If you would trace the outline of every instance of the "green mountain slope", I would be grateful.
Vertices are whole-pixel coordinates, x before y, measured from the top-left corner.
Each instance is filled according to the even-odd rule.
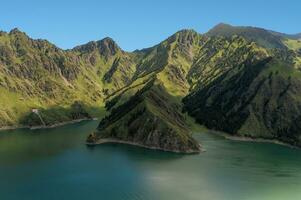
[[[188,127],[186,124],[184,115],[181,112],[181,106],[166,92],[166,88],[155,78],[151,78],[139,90],[126,101],[120,105],[112,109],[111,114],[102,120],[99,125],[96,132],[88,137],[87,141],[91,144],[96,144],[108,142],[117,142],[137,145],[153,149],[157,149],[166,151],[188,153],[195,153],[201,151],[200,146],[196,140],[192,138]]]
[[[239,43],[236,53],[229,57],[225,56],[221,56],[224,60],[210,64],[210,69],[206,69],[206,65],[211,62],[206,61],[196,66],[196,70],[201,71],[206,70],[196,82],[190,94],[183,99],[185,109],[191,115],[200,123],[205,125],[209,128],[224,131],[231,134],[251,137],[255,138],[276,139],[294,145],[301,146],[300,119],[301,114],[300,109],[301,104],[299,91],[301,78],[300,67],[300,50],[299,41],[293,36],[274,32],[252,27],[235,27],[224,24],[220,24],[208,32],[206,35],[211,37],[232,38],[236,36],[242,37],[244,41],[251,41],[255,44]],[[229,48],[222,48],[229,53]],[[222,68],[218,70],[218,65],[222,65]],[[208,57],[205,53],[204,59]],[[218,73],[218,77],[213,75]],[[211,47],[215,45],[210,44]]]
[[[301,33],[295,34],[289,34],[281,33],[274,31],[269,30],[269,32],[277,36],[279,36],[283,38],[286,38],[296,40],[301,39]]]
[[[201,45],[204,41],[203,36],[192,30],[183,30],[176,33],[164,41],[157,45],[153,47],[143,51],[145,55],[141,61],[137,66],[135,77],[142,77],[152,73],[157,75],[158,79],[164,82],[165,86],[169,92],[176,96],[182,97],[187,95],[190,86],[187,81],[186,77],[191,66],[198,52]]]
[[[210,30],[205,34],[211,37],[214,36],[218,36],[231,37],[234,35],[242,36],[250,41],[253,41],[262,46],[268,48],[285,48],[285,46],[282,42],[282,36],[279,34],[274,34],[271,32],[267,30],[261,28],[253,27],[245,26],[247,27],[241,26],[233,26],[226,24],[221,23],[216,26]]]
[[[300,91],[301,83],[301,72],[295,68],[293,63],[274,57],[269,57],[264,59],[253,62],[249,60],[237,66],[237,70],[232,70],[224,74],[214,81],[190,94],[184,99],[185,109],[200,123],[205,125],[209,128],[224,131],[236,135],[248,136],[254,138],[276,139],[294,145],[301,145],[300,129],[301,125],[300,121],[301,113]]]
[[[140,60],[143,64],[146,60],[152,60],[157,65],[150,65],[150,68],[143,68],[138,63],[136,75],[137,79],[127,86],[121,89],[106,99],[106,109],[112,112],[108,117],[101,122],[97,132],[89,137],[88,141],[92,143],[113,142],[121,142],[134,143],[140,145],[145,145],[145,138],[149,138],[148,134],[150,130],[144,129],[145,121],[152,111],[158,108],[160,112],[165,112],[164,117],[160,118],[159,122],[167,122],[175,117],[167,116],[171,114],[168,102],[175,102],[180,105],[181,98],[188,93],[214,83],[221,76],[231,71],[235,72],[240,70],[239,65],[242,65],[248,61],[252,62],[256,62],[269,57],[269,51],[241,37],[235,36],[228,38],[208,38],[189,30],[185,30],[177,33],[155,47],[145,50],[145,56]],[[140,91],[148,91],[142,94],[157,93],[161,93],[161,90],[150,88],[149,90],[145,90],[145,86],[154,75],[162,88],[165,88],[163,93],[168,93],[170,97],[166,99],[166,103],[143,107],[143,114],[137,114],[141,105],[140,102],[136,104],[132,99],[138,98]],[[135,125],[141,125],[132,130],[142,130],[139,133],[130,135],[129,124],[131,124],[132,115],[136,116]],[[150,120],[148,125],[160,130],[156,121]],[[155,99],[144,98],[143,104],[146,102],[159,101]],[[162,148],[157,144],[151,144],[158,149]],[[179,132],[185,133],[183,129]]]
[[[236,67],[241,64],[247,60],[259,60],[263,58],[268,57],[269,51],[259,46],[252,42],[248,42],[247,40],[242,37],[236,36],[232,36],[231,38],[215,37],[206,39],[206,42],[202,46],[198,54],[197,58],[191,67],[187,76],[188,81],[190,84],[192,90],[201,88],[207,85],[222,75],[229,71],[237,69]]]
[[[116,73],[119,69],[119,64],[130,66],[132,57],[121,50],[112,40],[107,38],[98,42],[92,42],[86,45],[67,51],[61,50],[45,40],[34,40],[30,38],[24,33],[14,28],[10,33],[1,32],[0,37],[0,99],[0,126],[26,125],[43,125],[41,121],[39,122],[35,120],[34,124],[28,123],[33,115],[31,109],[37,109],[45,116],[44,120],[48,126],[59,122],[74,120],[74,116],[69,113],[74,111],[72,105],[76,102],[81,102],[82,106],[90,116],[96,116],[102,113],[103,99],[109,91],[113,90],[126,84],[126,80],[116,76],[128,76],[128,71],[125,75],[120,72]],[[118,79],[114,84],[110,83],[109,79]],[[105,72],[107,79],[103,80]],[[114,68],[114,73],[109,69]],[[49,113],[55,116],[49,117]]]
[[[290,144],[299,145],[300,92],[301,45],[297,35],[289,35],[253,27],[237,27],[221,24],[202,35],[192,30],[181,30],[155,46],[132,52],[123,51],[111,38],[90,42],[68,50],[63,50],[45,40],[33,40],[24,33],[15,29],[8,33],[0,31],[0,127],[11,126],[47,126],[67,121],[104,115],[104,108],[108,115],[101,123],[95,134],[88,139],[95,142],[108,138],[166,150],[187,152],[196,150],[198,146],[190,135],[181,111],[183,102],[185,110],[199,122],[211,128],[228,132],[232,134],[281,140]],[[156,129],[159,135],[148,134]],[[148,126],[144,126],[146,118],[150,120]],[[170,146],[163,146],[166,142]]]

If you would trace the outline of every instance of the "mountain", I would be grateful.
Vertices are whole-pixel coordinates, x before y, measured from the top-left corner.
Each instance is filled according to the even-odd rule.
[[[269,30],[269,32],[273,34],[274,35],[282,37],[282,38],[286,38],[296,40],[301,39],[301,33],[295,34],[287,34],[274,31]]]
[[[65,51],[44,40],[34,40],[16,28],[8,33],[0,31],[0,127],[11,126],[48,126],[67,121],[100,117],[107,113],[94,133],[88,137],[88,143],[99,143],[111,141],[129,143],[157,149],[179,152],[200,152],[199,145],[192,137],[186,122],[187,114],[182,114],[182,110],[195,118],[197,122],[210,128],[241,136],[275,139],[295,145],[300,145],[299,123],[301,114],[300,94],[301,42],[293,36],[254,27],[236,27],[224,24],[219,24],[207,33],[202,35],[193,30],[186,29],[179,31],[153,47],[132,52],[124,51],[110,38],[90,42]]]
[[[123,86],[128,83],[136,60],[133,54],[122,51],[114,41],[109,38],[79,46],[71,50],[63,50],[45,40],[34,40],[30,38],[24,33],[16,29],[6,33],[1,31],[0,38],[0,105],[2,109],[0,111],[0,126],[34,126],[51,125],[62,122],[77,119],[73,117],[82,115],[72,115],[74,103],[81,104],[86,113],[86,116],[95,117],[103,113],[102,108],[104,104],[103,100],[106,95]],[[36,109],[39,110],[45,124],[37,120],[35,113],[31,111]]]
[[[261,29],[245,27],[233,28],[226,25],[219,25],[206,35],[217,35],[217,31],[221,31],[223,37],[229,38],[233,35],[239,35],[249,41],[253,40],[258,46],[256,48],[261,56],[254,54],[247,58],[241,62],[232,61],[232,66],[226,70],[217,78],[208,82],[202,81],[203,77],[197,81],[196,86],[192,92],[183,99],[184,109],[200,123],[211,129],[223,131],[233,135],[244,136],[255,138],[274,139],[297,146],[301,146],[300,120],[301,114],[301,106],[299,90],[301,85],[300,58],[300,50],[295,46],[286,44],[287,41],[294,41],[289,38],[281,38],[281,40],[270,40],[274,38],[272,37],[267,40],[271,44],[276,44],[281,41],[287,48],[278,47],[272,48],[262,45],[262,34],[258,33],[271,34],[266,31]],[[205,65],[199,65],[196,69],[201,70]],[[231,60],[227,57],[223,63]],[[239,54],[234,57],[239,59]],[[258,38],[253,39],[254,35]]]
[[[300,132],[301,124],[300,120],[301,114],[301,105],[299,92],[301,87],[301,72],[295,69],[287,63],[270,57],[252,64],[247,62],[240,66],[243,70],[229,72],[203,88],[189,95],[184,99],[185,109],[200,123],[205,125],[209,128],[223,131],[235,135],[248,136],[254,138],[276,139],[290,144],[300,146]]]
[[[262,46],[268,48],[283,48],[287,47],[283,44],[282,40],[282,36],[279,34],[275,34],[270,31],[261,28],[246,26],[232,26],[227,24],[221,23],[216,26],[207,32],[206,35],[210,36],[210,37],[214,36],[218,36],[231,37],[234,35],[242,36],[250,41],[253,41]]]
[[[95,133],[90,135],[86,141],[90,144],[97,144],[109,142],[132,144],[148,148],[174,152],[189,153],[196,153],[201,151],[200,145],[198,143],[191,135],[184,116],[181,112],[181,105],[177,103],[158,79],[153,77],[145,83],[138,89],[135,92],[128,100],[111,110],[110,114],[101,121]]]
[[[144,49],[145,55],[137,67],[135,78],[144,76],[150,74],[157,74],[158,79],[164,82],[165,86],[169,92],[176,96],[182,97],[188,94],[189,88],[189,84],[187,81],[186,77],[202,42],[204,42],[204,38],[199,34],[193,30],[181,30],[168,38],[159,44],[151,48],[146,51]]]

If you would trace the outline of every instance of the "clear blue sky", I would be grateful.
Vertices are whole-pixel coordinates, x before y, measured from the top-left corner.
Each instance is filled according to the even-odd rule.
[[[17,27],[33,38],[41,38],[46,39],[64,49],[73,47],[77,45],[85,43],[91,40],[97,40],[107,36],[112,37],[124,50],[132,50],[147,47],[154,45],[180,29],[187,28],[191,28],[201,33],[205,32],[218,23],[222,22],[234,25],[248,25],[261,27],[287,33],[294,33],[301,32],[301,0],[226,0],[222,1],[214,0],[114,0],[107,1],[95,0],[0,0],[0,29],[6,31],[11,29]]]

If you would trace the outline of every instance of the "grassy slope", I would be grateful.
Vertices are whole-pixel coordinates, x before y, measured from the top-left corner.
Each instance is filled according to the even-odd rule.
[[[278,60],[272,60],[260,74],[258,77],[253,80],[253,85],[261,81],[261,86],[258,90],[256,95],[253,98],[249,109],[251,113],[238,132],[242,135],[249,135],[255,137],[274,138],[296,145],[300,145],[299,138],[299,129],[300,125],[299,119],[301,111],[300,107],[301,103],[301,99],[298,93],[301,87],[301,72],[297,70],[291,65]]]
[[[210,30],[206,35],[211,36],[217,36],[232,37],[233,35],[237,35],[243,37],[249,41],[253,41],[255,42],[259,45],[266,48],[285,48],[285,46],[282,41],[282,37],[279,35],[271,33],[272,32],[261,28],[245,26],[233,26],[226,24],[219,24]]]
[[[153,77],[141,88],[137,90],[135,94],[122,104],[113,108],[110,115],[102,120],[95,135],[91,135],[88,139],[88,142],[98,142],[99,139],[114,139],[131,142],[150,147],[169,151],[184,152],[196,152],[200,150],[199,147],[198,142],[191,137],[189,129],[186,123],[185,117],[181,113],[181,106],[175,101],[171,95],[167,93],[165,88],[160,81]]]
[[[298,40],[290,39],[287,38],[283,40],[284,44],[289,48],[293,50],[297,50],[301,49],[301,40]]]
[[[105,103],[110,112],[118,108],[130,100],[137,92],[143,88],[150,78],[155,76],[170,95],[169,100],[178,104],[185,95],[192,93],[185,99],[190,99],[191,112],[205,116],[198,118],[199,122],[213,128],[220,129],[233,133],[267,137],[281,136],[283,140],[298,140],[298,135],[290,135],[299,128],[298,120],[300,102],[298,93],[300,76],[298,70],[301,65],[301,59],[298,41],[273,34],[266,30],[249,27],[241,27],[237,28],[223,26],[215,30],[227,35],[220,37],[215,32],[211,38],[209,34],[201,35],[191,30],[180,31],[154,47],[130,53],[122,51],[110,38],[85,44],[68,51],[61,50],[46,41],[31,39],[19,31],[13,31],[9,34],[5,33],[0,33],[0,99],[0,126],[19,124],[27,120],[36,123],[36,118],[31,119],[31,108],[39,108],[48,124],[71,119],[75,116],[72,105],[76,102],[80,102],[85,111],[82,115],[88,114],[92,116],[101,114]],[[141,107],[155,111],[146,113],[147,116],[159,116],[166,121],[167,126],[172,126],[164,116],[160,116],[153,104],[145,103]],[[259,65],[255,63],[263,61],[269,57],[273,57],[271,63]],[[271,122],[283,124],[273,129]]]
[[[240,71],[232,71],[222,76],[205,87],[197,91],[186,98],[184,102],[189,113],[196,118],[198,122],[205,125],[210,128],[224,131],[229,133],[253,137],[260,137],[270,139],[277,139],[295,145],[300,145],[300,135],[299,130],[301,126],[299,118],[301,113],[300,106],[301,104],[299,92],[301,85],[301,72],[295,69],[293,65],[276,59],[270,59],[249,65],[240,66]]]
[[[236,38],[237,41],[222,39],[208,39],[191,30],[180,31],[156,46],[146,50],[129,53],[123,51],[109,38],[100,41],[87,43],[68,51],[62,51],[46,41],[37,41],[31,39],[17,30],[9,34],[3,34],[0,41],[2,41],[4,58],[0,72],[0,82],[4,87],[5,93],[9,93],[7,100],[1,102],[6,106],[1,115],[3,124],[10,125],[19,124],[30,112],[32,108],[37,108],[43,111],[57,109],[68,110],[75,101],[81,101],[93,116],[96,114],[91,112],[96,107],[103,108],[104,102],[116,96],[114,92],[121,93],[126,90],[128,95],[121,95],[125,102],[135,91],[127,90],[136,84],[140,84],[150,76],[156,74],[158,79],[163,82],[168,92],[180,101],[183,96],[187,95],[192,83],[196,83],[199,79],[208,80],[208,77],[217,77],[223,69],[221,65],[215,70],[211,70],[215,64],[225,62],[222,58],[227,57],[237,48],[248,44]],[[18,101],[9,101],[12,96],[27,103],[18,103]],[[207,65],[204,71],[198,71],[200,65]],[[67,111],[66,116],[56,116],[65,120],[69,116]],[[214,44],[218,50],[213,52],[210,48]],[[4,76],[10,76],[7,81]],[[19,110],[18,114],[12,110]],[[209,64],[206,58],[210,57]],[[65,112],[57,112],[62,114]]]
[[[285,38],[284,37],[283,42],[289,49],[293,50],[296,55],[294,59],[295,64],[295,68],[300,69],[301,69],[301,39],[295,40],[297,39],[293,39]]]
[[[156,79],[161,83],[169,94],[168,102],[172,103],[179,104],[183,96],[188,93],[189,87],[195,83],[202,82],[208,84],[216,79],[226,71],[222,70],[232,69],[246,61],[247,59],[258,60],[268,56],[266,50],[257,46],[253,43],[248,42],[240,37],[234,37],[230,39],[220,38],[204,38],[200,35],[196,35],[194,32],[186,30],[175,34],[159,45],[154,47],[153,49],[149,49],[138,68],[136,76],[138,79],[131,84],[121,89],[112,95],[106,100],[108,109],[111,110],[114,116],[123,116],[117,120],[107,118],[108,125],[103,126],[104,130],[99,131],[98,135],[108,138],[112,137],[112,132],[118,135],[113,134],[113,138],[118,138],[122,140],[128,140],[128,133],[123,133],[128,131],[127,125],[131,115],[137,112],[136,109],[146,108],[151,111],[151,115],[156,115],[170,127],[175,130],[180,129],[171,123],[173,119],[168,119],[168,116],[161,115],[160,112],[169,106],[164,106],[161,108],[150,103],[151,102],[148,98],[143,105],[139,104],[132,110],[122,114],[119,108],[130,101],[135,94],[144,88],[148,80],[155,75]],[[154,59],[153,54],[161,49],[160,53],[154,62],[161,63],[159,68],[144,68],[143,63],[148,61]],[[144,113],[138,120],[143,120],[150,115]],[[177,67],[178,71],[173,71],[173,66]],[[121,127],[122,131],[115,130],[117,127]],[[188,118],[191,126],[191,119],[186,116],[185,119]],[[145,122],[140,121],[139,124],[145,124]],[[220,62],[220,66],[215,64]]]
[[[300,61],[300,53],[298,40],[290,38],[286,38],[284,34],[276,35],[265,30],[249,27],[234,27],[226,25],[222,25],[217,27],[205,35],[210,36],[220,35],[227,38],[225,41],[223,37],[216,38],[212,37],[213,42],[207,41],[208,45],[197,58],[200,60],[195,62],[188,77],[192,86],[192,91],[184,100],[185,107],[188,112],[197,119],[198,122],[210,128],[224,131],[232,134],[281,140],[281,141],[295,145],[301,145],[300,128],[301,105],[299,92],[301,84]],[[240,35],[243,39],[239,42],[235,35]],[[251,44],[247,41],[253,41],[258,44]],[[231,37],[234,44],[231,44]]]
[[[88,114],[92,117],[102,116],[104,104],[103,99],[105,95],[105,88],[117,88],[117,86],[112,86],[102,80],[101,75],[97,72],[107,70],[117,57],[128,57],[130,56],[118,49],[117,53],[113,55],[109,54],[105,56],[95,50],[84,55],[77,51],[64,51],[59,49],[46,41],[31,39],[23,33],[17,30],[14,30],[9,33],[2,33],[0,36],[0,87],[1,85],[0,102],[1,109],[0,120],[0,126],[30,125],[28,122],[32,117],[31,109],[38,109],[48,125],[60,122],[72,120],[74,116],[71,115],[74,102],[80,101]],[[34,124],[38,125],[39,121]],[[95,58],[94,61],[91,57]]]

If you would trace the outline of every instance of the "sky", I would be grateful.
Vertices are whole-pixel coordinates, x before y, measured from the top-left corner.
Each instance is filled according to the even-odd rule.
[[[85,43],[92,40],[98,40],[106,37],[110,37],[114,39],[122,49],[129,51],[149,47],[155,45],[174,33],[184,28],[193,29],[200,33],[206,32],[215,25],[222,22],[234,25],[242,25],[255,26],[277,31],[291,34],[301,32],[301,0],[295,0],[199,0],[111,0],[109,1],[99,0],[0,0],[0,29],[7,32],[16,27],[25,32],[31,37],[37,39],[46,39],[61,48],[66,49]]]

